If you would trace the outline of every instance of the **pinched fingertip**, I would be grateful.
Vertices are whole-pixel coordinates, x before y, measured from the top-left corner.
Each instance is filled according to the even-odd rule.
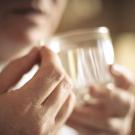
[[[91,85],[89,90],[89,94],[93,97],[96,98],[104,98],[106,96],[108,92],[106,91],[108,91],[106,87],[105,86],[101,86]]]
[[[40,48],[40,54],[42,63],[43,63],[46,62],[44,63],[50,62],[48,63],[52,62],[58,64],[56,65],[61,65],[61,62],[57,54],[55,53],[47,47],[45,46],[44,46]]]

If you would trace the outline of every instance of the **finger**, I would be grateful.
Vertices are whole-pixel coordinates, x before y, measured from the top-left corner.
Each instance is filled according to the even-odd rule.
[[[107,118],[111,116],[110,111],[110,107],[112,106],[109,106],[111,97],[111,91],[106,88],[108,87],[104,86],[98,86],[93,85],[89,88],[91,89],[89,91],[90,97],[89,101],[84,103],[84,107],[85,107],[94,111],[95,112],[101,112],[99,113],[103,115],[97,115],[100,116],[105,119],[103,116],[105,116]]]
[[[110,128],[109,121],[108,121],[109,119],[105,114],[98,110],[99,111],[95,110],[91,110],[93,109],[86,107],[82,107],[79,109],[75,109],[73,113],[72,114],[69,119],[78,121],[79,122],[86,125],[91,126],[89,125],[94,126],[100,128],[108,128],[106,127]]]
[[[116,86],[117,86],[124,89],[129,89],[130,87],[130,86],[134,85],[135,81],[134,83],[133,75],[130,74],[128,70],[118,65],[111,65],[109,68],[109,70],[114,79]]]
[[[107,109],[110,114],[110,116],[115,117],[125,117],[127,114],[130,108],[130,103],[131,105],[133,95],[132,94],[128,92],[123,90],[123,89],[118,88],[113,85],[109,84],[111,85],[107,85],[106,88],[109,92],[108,96],[107,96],[105,101],[104,104],[106,107],[106,111]]]
[[[5,92],[7,91],[19,81],[24,74],[30,70],[35,63],[37,63],[38,59],[38,48],[33,48],[35,49],[32,49],[30,53],[27,55],[23,57],[17,59],[8,64],[3,70],[0,74],[0,94]]]
[[[127,114],[130,108],[131,103],[133,99],[131,94],[121,89],[114,86],[115,85],[108,84],[105,89],[107,89],[104,92],[100,90],[100,92],[96,89],[95,88],[92,96],[95,96],[96,94],[96,102],[91,102],[88,104],[86,105],[88,106],[94,109],[94,108],[99,109],[99,111],[105,110],[104,111],[107,116],[107,114],[111,117],[125,117]]]
[[[105,86],[103,86],[91,85],[89,91],[89,93],[92,97],[93,98],[103,99],[109,96],[110,92],[110,91],[107,90]]]
[[[68,118],[72,112],[75,105],[75,95],[72,93],[71,93],[66,101],[62,107],[57,115],[55,120],[58,125],[60,125],[64,123]]]
[[[80,122],[81,121],[76,120],[72,120],[70,118],[67,122],[68,125],[78,131],[78,133],[85,135],[117,135],[118,134],[116,130],[112,129],[107,129],[109,128],[103,129],[99,129],[101,128],[92,125],[88,125]]]
[[[119,89],[115,87],[111,90],[111,87],[110,90],[112,93],[112,95],[110,99],[110,106],[112,106],[110,109],[111,112],[112,110],[112,115],[114,115],[114,117],[120,117],[118,118],[122,117],[120,118],[124,117],[122,118],[126,117],[131,107],[134,100],[134,96],[132,94],[125,91],[121,89],[117,90]]]
[[[63,69],[60,63],[58,56],[56,55],[48,49],[44,47],[40,52],[41,58],[41,65],[39,69],[32,79],[25,84],[22,88],[22,92],[24,93],[24,98],[28,98],[30,101],[34,103],[35,102],[38,104],[42,104],[44,100],[48,97],[57,86],[64,78],[65,75],[64,74]]]
[[[95,107],[95,106],[91,104],[90,106],[83,106],[79,108],[80,107],[76,108],[75,107],[74,114],[82,114],[83,116],[83,114],[87,116],[89,119],[89,116],[94,118],[95,119],[100,120],[104,120],[105,122],[107,118],[108,119],[110,117],[108,113],[107,115],[108,112],[106,112],[106,108],[102,107],[104,106],[98,107],[100,106]]]
[[[70,94],[65,102],[58,113],[55,119],[55,129],[56,131],[62,127],[62,126],[66,121],[70,115],[73,110],[75,103],[75,97],[73,93],[71,91],[71,94]]]
[[[82,133],[85,135],[87,135],[89,133],[86,134],[87,131],[86,132],[86,128],[81,122],[81,124],[72,119],[68,119],[66,123],[66,125],[67,125],[72,128],[76,131],[78,131],[76,132],[82,134]],[[93,135],[92,133],[91,135]],[[88,129],[88,131],[89,131],[89,130]],[[85,133],[85,134],[84,134],[84,133]]]
[[[66,81],[68,80],[63,80],[56,88],[46,100],[44,101],[42,105],[43,105],[45,111],[52,115],[52,117],[56,117],[56,116],[63,105],[67,99],[69,95],[71,90],[71,85]]]
[[[66,124],[77,131],[77,133],[84,135],[99,135],[99,132],[98,134],[96,133],[97,131],[95,133],[95,130],[94,132],[92,128],[91,130],[91,127],[87,125],[85,125],[75,120],[73,120],[69,119]]]

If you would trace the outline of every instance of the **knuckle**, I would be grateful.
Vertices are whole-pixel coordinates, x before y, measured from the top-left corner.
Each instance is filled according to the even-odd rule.
[[[62,83],[64,88],[71,90],[73,89],[73,83],[70,77],[64,72],[64,78]]]
[[[76,97],[74,92],[71,92],[71,98],[75,101],[76,101]]]
[[[74,93],[72,91],[70,95],[71,102],[75,105],[76,101],[76,97]]]
[[[65,98],[66,100],[71,94],[71,90],[70,90],[72,86],[71,85],[68,81],[64,79],[56,89],[54,93],[54,97],[53,100],[57,102],[65,102]]]
[[[46,71],[48,76],[48,80],[58,80],[62,78],[63,78],[63,74],[61,70],[53,64],[49,64],[46,68],[47,70]]]
[[[69,82],[68,84],[66,80],[63,80],[56,88],[52,94],[53,95],[53,99],[51,99],[55,102],[64,102],[67,97],[69,96],[70,92],[69,87],[71,87],[69,84]]]
[[[72,88],[72,84],[70,80],[65,78],[64,79],[62,82],[62,88],[69,90],[73,89]]]

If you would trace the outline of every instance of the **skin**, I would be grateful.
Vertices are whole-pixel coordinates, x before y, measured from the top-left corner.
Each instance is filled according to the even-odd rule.
[[[75,99],[73,94],[71,90],[72,85],[70,80],[64,71],[59,63],[59,59],[52,52],[46,48],[42,48],[40,52],[36,49],[34,49],[27,55],[21,58],[19,58],[13,61],[1,72],[0,77],[0,128],[0,134],[5,135],[52,135],[56,134],[58,130],[63,124],[69,116],[73,108]],[[39,69],[32,79],[19,89],[12,91],[11,87],[19,80],[21,76],[29,70],[33,64],[38,63],[39,59],[41,62],[39,66]],[[18,64],[21,68],[16,68]]]
[[[58,57],[52,52],[48,49],[44,47],[42,48],[34,48],[26,55],[17,59],[11,61],[10,59],[25,49],[33,46],[37,42],[43,38],[49,37],[55,30],[61,17],[66,1],[60,0],[55,1],[53,0],[12,0],[0,0],[0,9],[1,7],[0,16],[0,61],[3,62],[10,61],[8,65],[4,68],[0,74],[0,134],[3,135],[52,135],[56,134],[59,129],[65,122],[69,116],[73,109],[74,104],[75,100],[70,79],[65,72],[62,67]],[[23,75],[28,72],[33,66],[38,64],[39,69],[32,79],[25,84],[17,90],[13,88]],[[27,11],[27,14],[24,9],[27,4],[31,7],[41,8],[40,13],[31,12]],[[19,12],[16,8],[17,8],[24,10]],[[13,10],[17,10],[17,13],[12,12]]]
[[[65,9],[66,0],[18,0],[0,0],[0,51],[0,62],[8,60],[10,58],[29,46],[38,45],[40,40],[45,39],[53,35],[58,25],[63,13],[64,7]],[[39,12],[37,13],[30,13],[24,14],[22,13],[21,15],[13,12],[13,11],[18,8],[25,9],[30,7],[39,10]],[[4,53],[8,51],[8,53]]]
[[[132,122],[134,116],[135,108],[134,109],[135,104],[135,100],[131,90],[134,90],[130,88],[132,87],[133,89],[134,85],[134,80],[125,69],[123,71],[123,68],[119,66],[118,68],[113,68],[116,66],[111,66],[110,68],[110,72],[113,78],[115,83],[102,88],[94,85],[90,87],[90,95],[94,98],[94,102],[91,102],[87,103],[80,107],[75,108],[74,112],[73,112],[68,121],[68,124],[79,132],[79,135],[127,135],[131,132]]]
[[[11,61],[12,58],[27,48],[31,48],[41,40],[53,35],[56,29],[63,12],[67,0],[0,0],[0,63],[10,61],[0,74],[0,134],[5,135],[55,135],[61,126],[65,123],[72,111],[75,102],[70,79],[65,72],[62,67],[57,56],[47,48],[35,48],[25,56]],[[126,91],[132,83],[124,76],[120,74],[120,76],[111,72],[115,80],[116,86],[112,87],[107,93],[99,88],[93,86],[90,91],[90,94],[98,101],[94,104],[90,103],[75,109],[68,122],[71,126],[77,130],[83,135],[99,135],[102,133],[109,135],[116,133],[121,134],[121,131],[125,130],[124,134],[123,135],[128,133],[128,129],[130,129],[131,121],[133,112],[131,99],[132,95]],[[25,73],[27,73],[36,64],[38,63],[39,69],[32,79],[17,90],[12,89]],[[14,14],[13,9],[25,7],[26,3],[31,7],[41,9],[40,14],[30,13],[24,15],[24,12],[18,15]],[[115,116],[119,122],[119,124],[128,122],[129,126],[126,131],[124,125],[116,130],[111,127],[108,128],[108,121]],[[119,96],[124,92],[128,100],[128,101]],[[117,108],[116,104],[122,108]],[[124,121],[120,121],[122,117]],[[110,102],[110,95],[112,97]],[[124,79],[122,83],[120,81]],[[109,108],[113,106],[115,108]],[[122,110],[128,110],[126,111],[120,111]],[[99,114],[99,109],[101,113]]]

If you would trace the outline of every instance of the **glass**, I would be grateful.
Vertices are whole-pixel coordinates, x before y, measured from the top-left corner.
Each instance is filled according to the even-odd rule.
[[[108,72],[108,66],[109,64],[113,64],[114,60],[114,56],[112,43],[110,38],[109,31],[106,27],[98,27],[100,28],[90,29],[78,30],[62,34],[53,38],[47,43],[49,47],[50,48],[59,55],[60,58],[65,69],[71,78],[73,82],[74,88],[74,90],[80,103],[83,102],[89,98],[88,90],[91,84],[105,85],[111,82],[111,78]]]

